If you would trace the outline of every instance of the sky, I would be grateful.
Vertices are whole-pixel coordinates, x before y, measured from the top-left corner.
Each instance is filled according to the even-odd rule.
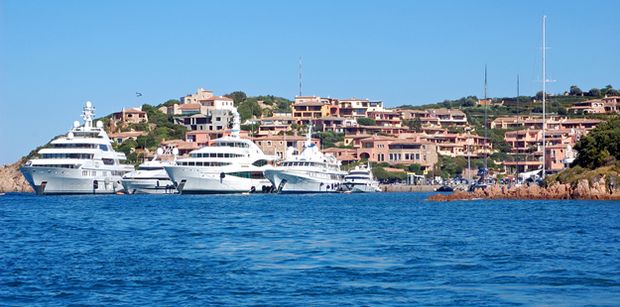
[[[492,97],[516,95],[516,77],[520,76],[520,93],[533,96],[541,88],[541,19],[547,14],[547,67],[550,92],[560,93],[575,84],[585,90],[610,84],[620,89],[620,21],[617,17],[620,1],[398,1],[388,0],[366,1],[269,1],[140,1],[95,0],[91,1],[0,0],[0,164],[13,162],[57,135],[67,132],[79,117],[84,101],[92,101],[99,116],[146,103],[153,105],[194,92],[201,86],[219,95],[242,89],[249,95],[274,95],[293,99],[299,90],[299,57],[303,63],[303,94],[344,98],[352,97],[382,100],[388,108],[405,104],[420,105],[471,95],[484,96],[484,65],[488,66],[488,95]]]

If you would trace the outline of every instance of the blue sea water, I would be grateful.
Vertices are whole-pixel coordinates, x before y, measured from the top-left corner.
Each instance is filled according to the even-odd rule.
[[[469,201],[444,203],[428,202],[426,193],[385,193],[348,195],[259,195],[65,196],[36,196],[28,194],[8,194],[0,197],[0,305],[60,305],[75,304],[98,305],[246,305],[250,304],[301,305],[620,305],[620,202],[602,201]]]

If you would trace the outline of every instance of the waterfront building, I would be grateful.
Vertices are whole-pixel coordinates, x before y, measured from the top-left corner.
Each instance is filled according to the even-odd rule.
[[[304,147],[305,137],[294,135],[296,136],[280,135],[279,136],[273,135],[269,135],[267,136],[263,136],[251,138],[252,141],[267,155],[275,156],[279,159],[284,159],[286,155],[287,151],[289,147],[293,148],[299,152],[303,151]],[[311,141],[316,147],[320,149],[320,139],[311,138]]]

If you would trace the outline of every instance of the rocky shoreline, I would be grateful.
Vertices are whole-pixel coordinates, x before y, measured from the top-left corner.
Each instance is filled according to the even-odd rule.
[[[574,184],[555,182],[547,187],[543,187],[533,184],[514,187],[494,185],[484,189],[478,189],[473,192],[458,191],[450,194],[439,194],[433,195],[427,200],[436,201],[452,201],[463,200],[486,199],[509,199],[532,200],[568,200],[572,199],[587,200],[620,200],[620,191],[617,187],[614,180],[607,180],[607,177],[602,177],[597,180],[591,181],[583,178]]]
[[[34,192],[23,176],[19,171],[20,161],[0,167],[0,193],[13,192]]]

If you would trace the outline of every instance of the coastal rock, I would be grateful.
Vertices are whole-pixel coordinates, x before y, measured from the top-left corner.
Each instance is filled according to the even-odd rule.
[[[4,193],[7,192],[34,192],[23,176],[19,171],[20,161],[12,164],[2,166],[0,169],[0,192]]]
[[[516,187],[502,186],[489,186],[486,190],[478,189],[473,192],[457,192],[450,194],[444,194],[432,195],[428,200],[439,201],[470,200],[473,199],[521,199],[525,200],[532,199],[581,199],[620,200],[620,191],[611,182],[615,182],[616,178],[610,179],[604,176],[594,178],[592,183],[587,179],[581,179],[572,188],[570,184],[556,182],[547,187],[541,187],[537,185],[524,185]]]

